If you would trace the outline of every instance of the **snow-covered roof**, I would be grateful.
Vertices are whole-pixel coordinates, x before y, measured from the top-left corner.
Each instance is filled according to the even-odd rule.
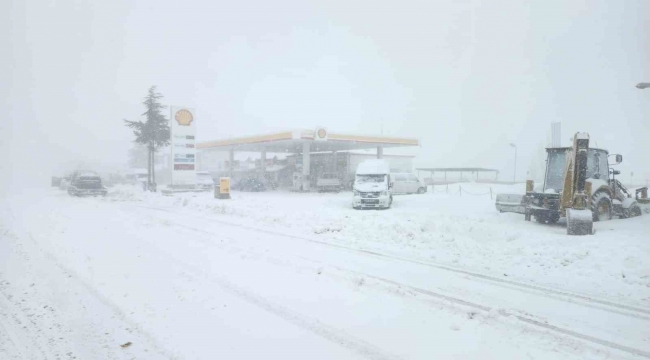
[[[419,140],[412,138],[391,137],[383,136],[345,134],[328,132],[324,139],[317,139],[317,131],[305,129],[274,133],[204,142],[197,143],[196,148],[201,150],[208,149],[229,150],[259,152],[263,150],[273,153],[302,153],[304,143],[311,143],[310,152],[316,152],[323,151],[327,152],[336,151],[368,149],[376,149],[380,146],[384,148],[409,147],[421,146]]]
[[[390,174],[390,169],[388,164],[385,160],[379,159],[373,159],[369,160],[366,160],[360,163],[357,168],[356,174],[361,175],[384,174]]]

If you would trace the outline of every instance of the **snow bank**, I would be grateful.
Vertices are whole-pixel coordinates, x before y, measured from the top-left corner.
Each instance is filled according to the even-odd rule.
[[[143,190],[141,186],[119,184],[121,185],[116,185],[109,188],[107,193],[106,200],[111,201],[142,201],[148,194]]]

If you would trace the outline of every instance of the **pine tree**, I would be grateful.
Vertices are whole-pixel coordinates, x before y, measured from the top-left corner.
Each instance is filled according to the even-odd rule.
[[[148,94],[144,99],[143,103],[147,110],[141,115],[145,116],[146,121],[131,121],[124,119],[125,125],[133,130],[135,137],[135,142],[146,146],[148,150],[147,168],[148,174],[147,186],[155,191],[155,178],[154,155],[157,150],[161,147],[170,145],[170,130],[168,121],[161,112],[165,107],[159,101],[163,98],[162,94],[156,92],[156,85],[149,88]]]

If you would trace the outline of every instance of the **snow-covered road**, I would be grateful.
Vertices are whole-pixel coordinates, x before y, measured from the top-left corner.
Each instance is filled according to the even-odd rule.
[[[526,223],[510,214],[497,214],[487,199],[466,198],[472,210],[458,210],[467,204],[445,193],[396,198],[395,209],[379,212],[349,210],[345,194],[236,194],[232,202],[220,202],[205,194],[167,198],[154,194],[141,194],[123,189],[106,198],[72,198],[58,191],[14,197],[3,204],[0,231],[0,358],[91,359],[172,358],[192,359],[323,358],[417,359],[434,358],[650,358],[650,309],[648,305],[647,266],[642,261],[648,250],[646,241],[649,217],[597,224],[598,234],[574,242],[601,241],[615,233],[627,249],[612,251],[608,244],[593,245],[582,260],[570,256],[585,251],[562,235],[562,228]],[[609,257],[611,263],[620,258],[628,275],[620,282],[609,273],[621,273],[609,263],[592,266]],[[552,262],[565,260],[567,280],[556,281],[561,272],[552,268]],[[442,236],[440,242],[426,241],[423,235]],[[541,256],[526,253],[526,240]],[[463,260],[450,259],[450,251],[460,251]],[[559,258],[542,255],[562,251]],[[475,239],[485,239],[486,244],[472,244]],[[518,255],[511,243],[520,242]]]

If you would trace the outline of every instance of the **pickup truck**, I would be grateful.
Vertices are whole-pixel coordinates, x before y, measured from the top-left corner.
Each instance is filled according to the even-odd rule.
[[[335,173],[325,173],[317,178],[317,190],[320,192],[332,191],[333,192],[340,192],[342,184],[337,174]]]

